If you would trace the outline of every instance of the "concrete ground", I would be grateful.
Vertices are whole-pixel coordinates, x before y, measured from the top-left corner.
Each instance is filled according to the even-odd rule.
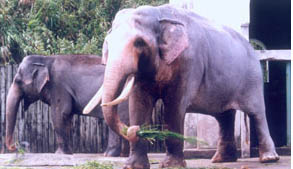
[[[89,161],[95,161],[99,163],[113,164],[114,168],[121,169],[126,158],[118,157],[105,157],[101,154],[78,154],[70,155],[50,154],[46,153],[42,154],[33,154],[28,153],[24,154],[0,154],[0,169],[35,169],[69,169],[86,163]],[[187,168],[210,169],[274,169],[291,169],[291,156],[281,156],[281,158],[278,162],[274,163],[269,163],[265,164],[259,163],[258,158],[252,158],[240,159],[236,162],[230,163],[211,163],[209,159],[187,159]],[[152,169],[159,168],[159,162],[164,158],[164,154],[156,154],[152,153],[154,154],[149,154],[149,157]]]

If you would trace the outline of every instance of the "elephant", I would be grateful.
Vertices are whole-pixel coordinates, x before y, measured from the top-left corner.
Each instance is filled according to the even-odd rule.
[[[234,134],[235,111],[240,110],[248,115],[255,125],[259,146],[260,162],[274,162],[280,159],[276,152],[274,143],[269,133],[265,112],[262,72],[258,58],[248,41],[235,31],[225,26],[219,25],[189,10],[178,8],[168,4],[156,7],[142,6],[136,8],[120,10],[115,16],[110,30],[104,40],[102,61],[106,66],[102,92],[102,109],[105,120],[111,129],[130,141],[130,154],[125,163],[125,168],[150,168],[147,152],[146,140],[141,138],[131,139],[124,131],[131,128],[122,122],[117,114],[117,105],[127,98],[129,99],[129,106],[130,126],[139,130],[139,126],[149,124],[153,106],[158,99],[162,99],[164,106],[164,125],[169,130],[183,135],[185,112],[197,112],[213,116],[217,120],[219,127],[219,135],[216,154],[212,157],[212,162],[225,162],[238,160]],[[160,167],[184,167],[186,163],[184,157],[182,140],[167,138],[165,142],[166,148],[166,158],[160,163]]]
[[[82,111],[84,107],[90,99],[101,86],[103,82],[105,66],[101,64],[101,57],[93,55],[56,55],[50,56],[30,55],[25,57],[19,66],[10,88],[8,92],[6,110],[6,146],[9,150],[14,151],[15,147],[13,144],[13,136],[18,108],[21,100],[24,100],[24,109],[27,110],[30,105],[38,100],[40,100],[51,106],[52,110],[51,116],[56,136],[58,148],[55,153],[72,154],[72,145],[69,144],[72,118],[74,114],[83,116]],[[122,141],[121,137],[111,130],[109,130],[109,136],[107,148],[104,154],[106,156],[127,156],[129,152],[129,144],[127,140]],[[128,106],[128,102],[120,104],[119,109],[119,115],[125,123],[129,123]],[[94,117],[103,118],[101,107],[97,106],[87,115]],[[120,149],[123,145],[124,149]]]

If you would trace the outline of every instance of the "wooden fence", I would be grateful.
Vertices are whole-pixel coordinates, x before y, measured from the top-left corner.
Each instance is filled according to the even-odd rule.
[[[28,110],[24,112],[23,103],[21,103],[18,112],[14,135],[14,140],[20,143],[26,142],[29,146],[27,151],[34,153],[53,153],[57,148],[54,129],[51,120],[51,111],[49,106],[39,101],[30,106]],[[73,145],[73,153],[100,153],[104,151],[107,145],[108,134],[108,130],[104,120],[92,117],[79,116],[74,115],[71,133],[72,138],[69,143]],[[7,152],[7,151],[4,145],[5,141],[5,113],[6,99],[10,85],[16,72],[18,65],[0,65],[0,139],[1,153]],[[160,152],[164,150],[163,142],[157,142],[156,144],[148,146],[151,152]],[[161,121],[161,117],[159,115],[162,107],[159,103],[153,114],[153,121]]]

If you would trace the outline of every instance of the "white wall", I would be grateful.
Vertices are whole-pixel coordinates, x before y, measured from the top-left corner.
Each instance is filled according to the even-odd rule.
[[[198,14],[216,22],[222,24],[229,26],[242,33],[241,29],[241,25],[244,24],[249,23],[249,17],[250,7],[249,9],[250,0],[169,0],[170,4],[175,4],[176,6],[180,6],[184,8],[190,9],[194,11]]]

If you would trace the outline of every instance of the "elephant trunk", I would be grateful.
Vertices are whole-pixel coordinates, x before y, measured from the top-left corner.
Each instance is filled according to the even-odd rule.
[[[129,92],[128,93],[123,91],[122,94],[123,96],[119,96],[117,99],[117,97],[120,93],[129,75],[129,73],[125,73],[125,69],[123,72],[120,67],[116,67],[122,64],[114,64],[115,66],[113,66],[108,62],[105,73],[105,76],[103,86],[102,107],[103,112],[105,120],[109,127],[114,131],[126,139],[128,139],[126,135],[126,129],[128,128],[125,124],[121,122],[120,118],[117,113],[117,104],[118,104],[122,101],[128,96]],[[134,80],[130,80],[132,84],[133,84]],[[127,88],[132,88],[128,86],[129,87],[124,87]]]
[[[22,93],[19,87],[14,83],[13,83],[9,90],[7,98],[6,109],[6,140],[5,140],[7,148],[11,151],[13,151],[16,149],[14,144],[13,143],[13,137],[14,127],[15,129],[16,118],[20,101],[22,97]]]

